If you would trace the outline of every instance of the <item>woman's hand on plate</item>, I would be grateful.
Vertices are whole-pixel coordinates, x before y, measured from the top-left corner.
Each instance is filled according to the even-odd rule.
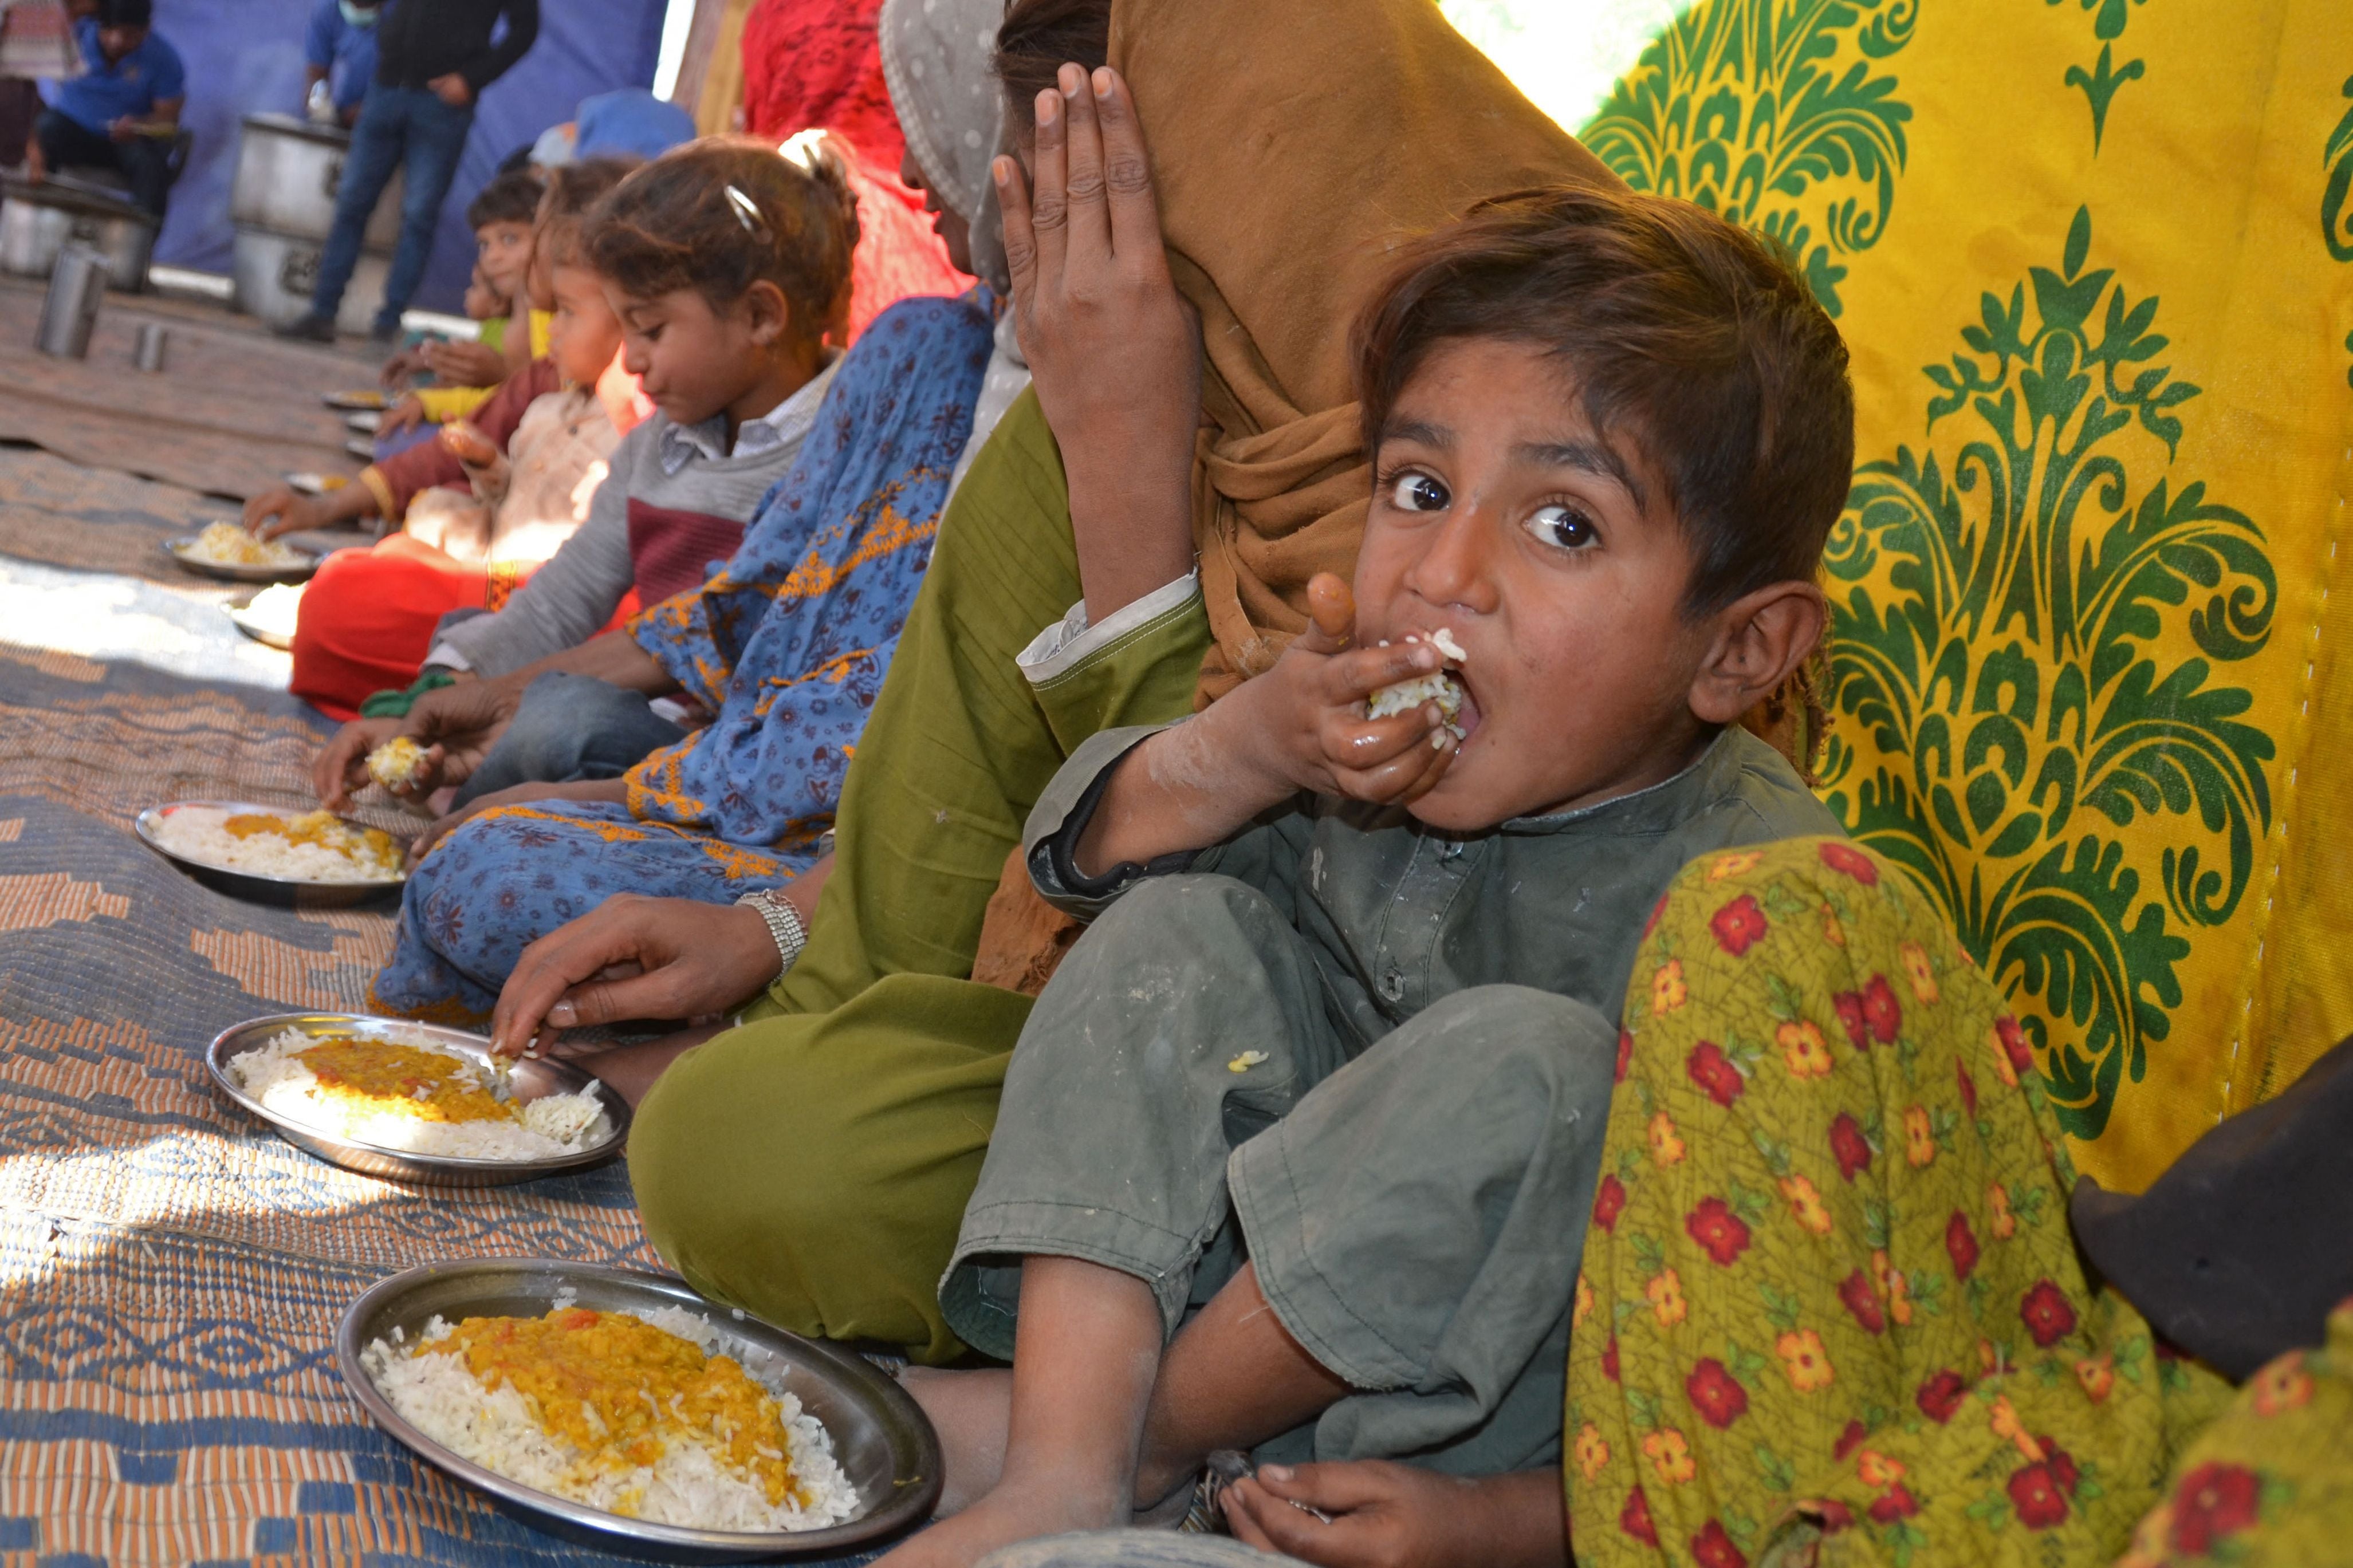
[[[781,959],[763,915],[747,906],[620,894],[608,899],[594,911],[539,939],[525,949],[501,994],[492,1018],[493,1050],[521,1055],[541,1033],[637,1019],[685,1019],[731,1011],[777,976]]]

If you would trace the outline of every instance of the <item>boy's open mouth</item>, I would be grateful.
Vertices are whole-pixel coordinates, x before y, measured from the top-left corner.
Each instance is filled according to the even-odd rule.
[[[1458,668],[1449,671],[1461,690],[1461,703],[1451,723],[1460,737],[1459,745],[1466,745],[1482,722],[1482,710],[1474,688],[1463,669]]]

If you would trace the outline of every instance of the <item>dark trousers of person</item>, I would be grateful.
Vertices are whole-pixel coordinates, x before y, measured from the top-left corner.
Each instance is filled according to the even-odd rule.
[[[536,677],[525,690],[513,720],[457,794],[452,805],[462,807],[487,794],[528,783],[566,783],[618,778],[652,752],[682,740],[688,731],[651,711],[644,696],[589,677],[551,671]]]
[[[53,172],[73,167],[99,167],[121,172],[129,181],[131,201],[160,222],[165,214],[170,188],[176,176],[171,165],[171,142],[164,138],[140,136],[121,142],[93,132],[53,108],[40,113],[35,133],[46,165]]]
[[[358,261],[371,215],[396,170],[406,167],[402,228],[376,325],[395,327],[420,282],[428,258],[439,212],[457,171],[473,120],[473,109],[451,107],[431,90],[376,85],[371,86],[354,128],[339,189],[335,216],[322,256],[311,307],[313,314],[332,320]]]

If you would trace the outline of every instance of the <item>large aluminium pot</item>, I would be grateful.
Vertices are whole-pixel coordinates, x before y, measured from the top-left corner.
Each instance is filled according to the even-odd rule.
[[[37,184],[11,176],[0,179],[0,269],[18,276],[46,279],[51,274],[59,253],[69,241],[90,245],[106,258],[111,288],[133,292],[144,288],[157,226],[152,218],[128,203],[54,181]]]
[[[323,242],[240,226],[234,241],[232,266],[235,306],[274,327],[291,321],[307,312],[317,279]],[[355,334],[367,331],[382,301],[391,262],[385,256],[363,253],[342,300],[336,322],[342,331]]]
[[[284,113],[254,113],[244,116],[230,205],[235,225],[322,242],[331,233],[337,193],[351,140],[349,133]],[[364,235],[365,247],[388,253],[397,242],[406,176],[397,170],[375,208]]]

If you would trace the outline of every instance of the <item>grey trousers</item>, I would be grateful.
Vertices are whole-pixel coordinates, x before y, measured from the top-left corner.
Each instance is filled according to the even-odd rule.
[[[1113,906],[1071,952],[1033,1011],[1008,1068],[998,1121],[940,1297],[948,1322],[968,1343],[1000,1357],[1011,1354],[1022,1256],[1078,1257],[1137,1276],[1155,1289],[1168,1334],[1249,1261],[1282,1325],[1312,1357],[1355,1389],[1314,1425],[1261,1447],[1262,1460],[1401,1458],[1456,1474],[1490,1474],[1558,1461],[1569,1313],[1613,1084],[1617,1028],[1589,1005],[1528,987],[1483,985],[1446,996],[1378,1040],[1356,1041],[1335,1026],[1334,990],[1355,984],[1259,890],[1224,876],[1179,875],[1145,882]]]

